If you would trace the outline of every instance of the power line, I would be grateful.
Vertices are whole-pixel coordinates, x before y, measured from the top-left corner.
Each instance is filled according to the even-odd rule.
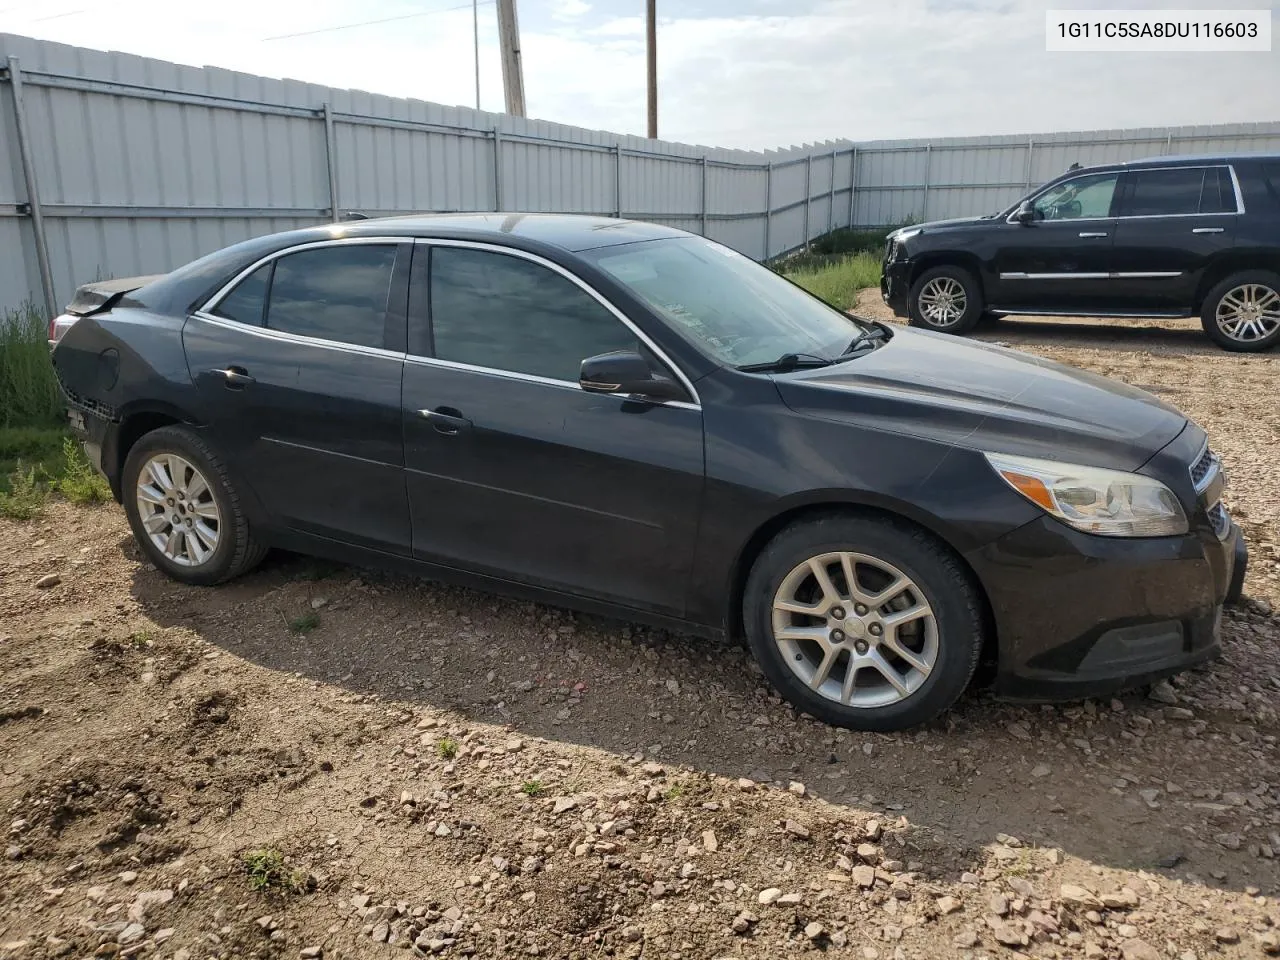
[[[444,8],[423,11],[391,17],[365,21],[263,38],[261,42],[301,37],[367,26],[396,22],[418,17],[473,8],[473,2]],[[472,0],[477,4],[491,4],[496,0]]]

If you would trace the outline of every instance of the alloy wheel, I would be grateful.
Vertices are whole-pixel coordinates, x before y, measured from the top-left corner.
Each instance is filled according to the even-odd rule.
[[[921,315],[929,325],[941,328],[949,327],[959,322],[967,309],[967,297],[963,285],[953,277],[939,276],[927,282],[921,289],[918,295],[918,304]]]
[[[137,506],[142,525],[152,543],[168,559],[181,566],[195,567],[207,562],[217,548],[221,527],[219,508],[207,480],[197,468],[183,457],[170,453],[160,453],[149,458],[139,472],[136,491]]]
[[[1274,334],[1280,327],[1280,293],[1265,284],[1247,283],[1233,288],[1219,300],[1215,314],[1215,319],[1219,329],[1229,339],[1244,343],[1256,342]]]
[[[934,670],[939,650],[938,626],[934,611],[920,587],[900,569],[881,559],[863,553],[836,552],[817,555],[795,566],[780,583],[772,602],[772,633],[785,661],[797,678],[825,698],[847,706],[864,708],[889,706],[913,695]]]

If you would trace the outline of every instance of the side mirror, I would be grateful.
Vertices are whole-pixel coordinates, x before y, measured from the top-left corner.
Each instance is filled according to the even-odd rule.
[[[1032,201],[1028,200],[1024,200],[1019,206],[1013,216],[1014,221],[1024,224],[1028,224],[1036,219],[1036,213]]]
[[[638,353],[627,351],[617,351],[588,358],[581,363],[579,384],[582,389],[589,392],[623,395],[636,395],[657,401],[685,399],[685,392],[679,384],[665,377],[655,376],[648,362]]]

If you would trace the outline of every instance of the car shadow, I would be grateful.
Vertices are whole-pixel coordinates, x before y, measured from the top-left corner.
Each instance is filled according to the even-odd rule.
[[[1140,349],[1151,352],[1176,354],[1180,356],[1206,356],[1237,359],[1245,355],[1269,359],[1277,357],[1275,350],[1252,355],[1227,352],[1207,337],[1197,319],[1156,321],[1055,318],[1008,316],[979,327],[971,336],[987,342],[1007,342],[1014,347],[1029,346],[1051,349],[1055,347]]]
[[[1135,694],[1100,703],[1024,706],[996,702],[982,691],[968,693],[946,716],[924,728],[892,735],[842,731],[797,714],[771,693],[742,645],[729,641],[708,641],[413,578],[274,553],[261,568],[231,584],[213,589],[187,588],[139,566],[130,591],[155,624],[186,629],[231,655],[266,669],[423,709],[454,711],[470,721],[502,725],[524,736],[580,745],[724,777],[804,783],[810,795],[892,820],[903,815],[957,873],[1002,833],[1018,837],[1024,844],[1057,848],[1096,864],[1145,870],[1230,889],[1280,884],[1280,861],[1259,859],[1256,848],[1230,849],[1213,837],[1243,832],[1248,812],[1217,801],[1226,793],[1251,791],[1261,737],[1277,733],[1226,712],[1197,708],[1194,721],[1171,719],[1166,706]],[[1179,696],[1185,704],[1210,703],[1231,681],[1229,661],[1187,675]],[[1228,647],[1245,626],[1229,615],[1225,629]],[[1201,753],[1211,741],[1216,760],[1207,770]]]

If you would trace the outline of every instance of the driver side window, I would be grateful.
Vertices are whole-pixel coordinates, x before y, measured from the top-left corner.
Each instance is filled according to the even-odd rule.
[[[1119,173],[1106,173],[1075,178],[1054,186],[1037,198],[1033,205],[1037,220],[1053,220],[1096,219],[1109,217]]]

